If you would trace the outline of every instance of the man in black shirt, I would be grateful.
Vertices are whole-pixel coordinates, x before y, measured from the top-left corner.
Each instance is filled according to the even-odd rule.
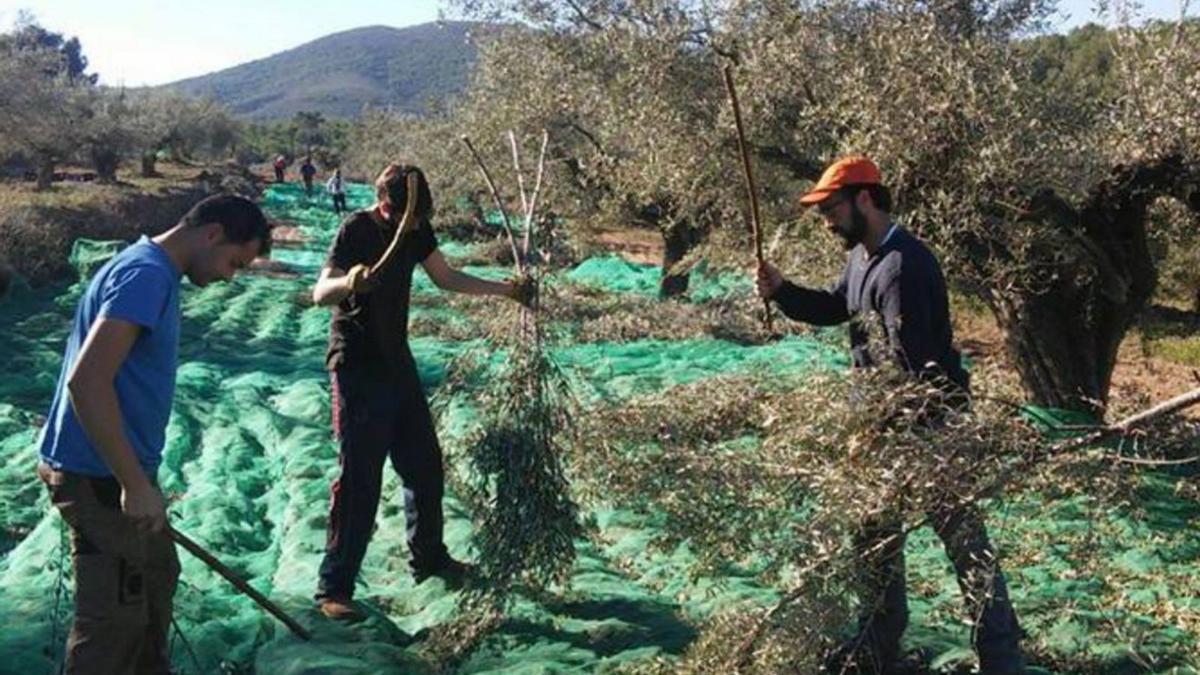
[[[301,177],[305,188],[306,196],[312,197],[312,185],[313,179],[317,171],[315,167],[311,162],[311,158],[306,156],[300,168]]]
[[[461,583],[467,567],[450,557],[444,544],[442,503],[444,480],[441,451],[407,339],[409,301],[414,267],[420,264],[438,288],[467,294],[503,296],[520,300],[520,287],[514,283],[486,281],[451,268],[438,250],[431,224],[432,198],[424,175],[414,166],[390,164],[376,180],[377,204],[344,219],[313,292],[314,303],[334,307],[326,365],[331,374],[333,425],[340,442],[340,476],[333,485],[326,554],[320,568],[317,598],[323,613],[331,618],[353,621],[363,617],[351,604],[355,581],[371,535],[381,491],[383,463],[388,456],[403,481],[411,568],[418,582],[435,575],[453,584]],[[414,216],[389,260],[378,266],[392,242],[407,202],[409,175],[415,176],[417,199]]]
[[[888,357],[913,376],[935,380],[967,401],[969,380],[953,343],[946,286],[938,261],[924,244],[896,224],[890,215],[891,198],[873,161],[856,155],[839,160],[826,170],[815,188],[799,200],[804,206],[816,206],[832,231],[840,237],[850,253],[841,280],[829,290],[806,288],[789,282],[768,262],[757,270],[758,295],[775,302],[789,318],[817,325],[834,325],[873,314],[878,315],[888,354],[871,354],[868,329],[855,320],[850,323],[850,342],[854,367],[869,367]],[[973,507],[949,506],[931,513],[931,520],[952,561],[976,624],[973,639],[983,674],[1023,673],[1019,627],[1008,597],[1005,581],[987,536],[981,516]],[[858,636],[835,655],[834,663],[887,673],[899,658],[900,640],[907,623],[903,540],[899,522],[864,523],[855,543],[870,567],[868,597],[864,597]]]

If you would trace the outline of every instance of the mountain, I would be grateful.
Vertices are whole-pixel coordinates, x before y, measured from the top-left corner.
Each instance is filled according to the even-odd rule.
[[[436,22],[401,28],[370,26],[332,34],[277,54],[202,76],[161,85],[194,96],[209,97],[228,106],[238,116],[254,120],[289,118],[299,111],[319,111],[327,117],[357,117],[364,105],[387,106],[414,113],[422,113],[431,100],[449,98],[463,91],[477,51],[468,40],[470,30],[477,25],[469,22]]]

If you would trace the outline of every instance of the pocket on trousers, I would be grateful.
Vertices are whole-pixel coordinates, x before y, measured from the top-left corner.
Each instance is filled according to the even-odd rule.
[[[78,618],[102,621],[111,619],[119,613],[120,607],[118,597],[122,590],[123,581],[120,568],[123,561],[115,556],[99,553],[89,553],[76,555],[75,573],[76,613]]]

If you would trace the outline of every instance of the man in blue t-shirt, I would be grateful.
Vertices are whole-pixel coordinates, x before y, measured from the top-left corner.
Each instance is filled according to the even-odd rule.
[[[144,236],[105,264],[91,280],[77,308],[53,402],[40,441],[39,475],[71,530],[75,579],[75,619],[67,642],[65,668],[67,673],[169,673],[168,632],[179,565],[166,525],[165,505],[156,483],[174,391],[180,328],[180,289],[182,275],[200,287],[215,281],[228,281],[255,258],[270,252],[270,225],[252,200],[223,194],[199,201],[171,230],[152,238]]]

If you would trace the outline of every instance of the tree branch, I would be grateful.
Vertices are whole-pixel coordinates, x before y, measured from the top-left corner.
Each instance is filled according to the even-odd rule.
[[[597,31],[604,31],[604,26],[587,16],[586,12],[577,4],[576,0],[566,0],[566,4],[574,11],[577,17],[577,22],[585,25]]]

